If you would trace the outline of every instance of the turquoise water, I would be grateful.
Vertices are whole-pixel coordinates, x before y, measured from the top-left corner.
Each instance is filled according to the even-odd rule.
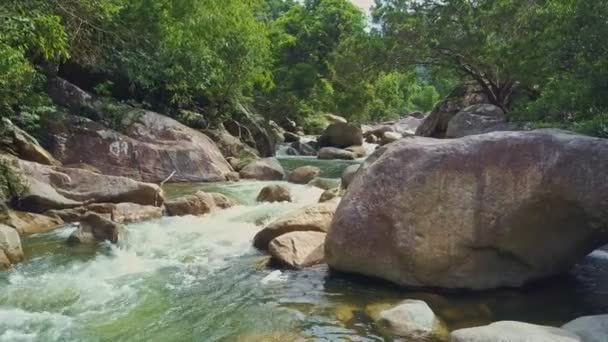
[[[370,314],[376,307],[409,298],[424,299],[452,330],[506,319],[558,325],[581,315],[608,313],[608,252],[596,251],[574,268],[570,275],[524,290],[505,290],[480,293],[438,294],[399,289],[388,284],[367,279],[333,274],[324,266],[298,271],[269,269],[265,266],[266,256],[251,246],[251,240],[264,223],[289,211],[317,201],[322,191],[312,187],[283,183],[291,189],[296,203],[257,204],[254,199],[260,189],[271,182],[248,181],[230,184],[208,184],[172,185],[167,188],[170,195],[189,193],[200,189],[220,191],[234,197],[243,205],[201,217],[167,218],[128,226],[127,239],[118,246],[102,245],[97,248],[85,247],[71,248],[64,243],[74,228],[68,227],[46,234],[29,237],[23,241],[28,259],[10,272],[0,273],[0,341],[289,341],[301,336],[311,341],[392,341],[391,335],[372,322]]]

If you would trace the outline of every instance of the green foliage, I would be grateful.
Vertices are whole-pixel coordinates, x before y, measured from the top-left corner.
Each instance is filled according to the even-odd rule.
[[[18,197],[17,198],[27,191],[28,187],[26,183],[21,176],[14,172],[10,165],[10,161],[5,159],[0,159],[0,203],[7,202],[13,198]]]

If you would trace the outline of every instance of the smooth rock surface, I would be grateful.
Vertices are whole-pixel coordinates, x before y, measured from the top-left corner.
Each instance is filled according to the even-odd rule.
[[[286,266],[297,269],[313,266],[324,262],[324,242],[326,234],[321,232],[309,231],[298,231],[281,235],[271,241],[268,248],[270,254],[274,260]]]
[[[279,185],[275,184],[276,185],[269,185],[263,188],[258,195],[256,200],[259,202],[292,202],[291,192],[290,194],[289,188],[283,185]]]
[[[0,257],[0,267],[5,268],[9,267],[13,264],[20,262],[24,259],[24,255],[19,234],[14,228],[7,226],[3,224],[0,224],[0,251],[2,255]]]
[[[332,269],[385,279],[404,286],[480,289],[520,286],[565,272],[593,250],[608,243],[608,175],[603,171],[608,169],[608,140],[587,137],[553,129],[525,132],[498,132],[450,140],[419,138],[406,138],[380,149],[367,159],[340,203],[326,242],[326,257]],[[544,248],[538,248],[540,240]]]
[[[486,326],[456,330],[450,334],[450,342],[582,342],[581,338],[563,329],[556,328],[552,327],[535,325],[521,322],[509,321],[501,321]]]
[[[24,212],[8,209],[0,211],[0,223],[7,225],[13,228],[21,235],[44,233],[59,227],[64,223],[60,218],[32,213]]]
[[[239,171],[240,177],[244,179],[269,180],[281,180],[285,177],[285,173],[283,168],[276,158],[264,158],[252,162]]]
[[[0,151],[4,151],[14,155],[20,159],[53,166],[62,165],[52,155],[41,146],[36,139],[15,125],[7,118],[2,118],[0,122],[0,130],[3,134],[0,138]]]
[[[342,160],[352,160],[356,159],[356,155],[350,151],[338,148],[330,147],[324,147],[319,150],[318,155],[318,159],[329,160],[339,159]]]
[[[107,241],[114,244],[118,243],[123,238],[124,232],[124,227],[120,224],[111,221],[95,213],[89,213],[80,219],[80,226],[68,239],[68,244],[94,244],[94,243]]]
[[[342,196],[342,194],[343,196],[342,189],[337,187],[335,188],[329,189],[323,192],[320,197],[319,202],[320,203],[322,203],[330,201],[338,198]]]
[[[165,208],[168,216],[174,216],[199,215],[204,215],[209,213],[216,209],[225,209],[234,206],[236,203],[225,195],[217,193],[210,193],[199,191],[194,194],[171,199],[165,202]]]
[[[449,121],[446,133],[446,138],[458,138],[470,135],[481,134],[498,131],[512,130],[513,126],[507,122],[507,118],[503,110],[496,106],[489,104],[476,104],[468,107],[459,112]]]
[[[79,221],[90,212],[96,213],[107,219],[117,223],[132,223],[161,218],[163,214],[163,208],[154,206],[142,205],[131,203],[96,203],[90,205],[74,208],[59,210],[51,210],[44,213],[47,215],[57,217],[66,222],[75,222]]]
[[[424,301],[418,300],[405,300],[398,305],[390,309],[381,311],[375,319],[380,324],[386,328],[392,333],[399,336],[408,338],[413,341],[423,341],[441,333],[441,323],[429,306]]]
[[[354,178],[361,166],[360,164],[355,164],[357,165],[352,165],[347,167],[343,172],[341,178],[341,187],[344,189],[348,188],[348,187],[352,182]]]
[[[319,138],[318,141],[320,147],[329,147],[344,148],[355,145],[363,145],[363,135],[360,127],[356,125],[348,123],[333,123],[328,126]]]
[[[608,314],[603,314],[605,315],[587,316],[578,318],[562,326],[562,329],[566,330],[581,337],[581,342],[608,342]]]
[[[307,184],[321,173],[321,168],[314,166],[304,166],[297,168],[290,173],[288,178],[289,182],[300,184]]]

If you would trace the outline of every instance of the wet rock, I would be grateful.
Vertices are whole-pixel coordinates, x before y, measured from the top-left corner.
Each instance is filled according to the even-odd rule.
[[[36,139],[15,125],[8,118],[2,118],[0,121],[0,131],[2,131],[2,136],[0,136],[0,150],[12,154],[21,159],[47,165],[62,165],[52,155],[41,146]]]
[[[290,191],[286,186],[280,185],[268,185],[261,190],[257,197],[257,202],[292,202]]]
[[[183,196],[165,201],[165,209],[168,216],[204,215],[209,213],[216,209],[225,209],[234,206],[236,203],[223,194],[215,193],[208,193],[201,191],[199,191],[194,194]]]
[[[349,121],[343,117],[337,115],[331,114],[325,114],[324,116],[327,121],[331,124],[338,123],[346,123]]]
[[[12,265],[22,261],[24,259],[24,255],[19,234],[16,230],[11,227],[7,226],[3,224],[0,224],[0,268],[8,268]]]
[[[347,123],[335,123],[328,126],[319,138],[318,141],[320,147],[329,147],[344,148],[355,145],[363,145],[363,135],[360,127],[356,125]]]
[[[322,203],[337,199],[342,196],[342,189],[337,187],[335,188],[329,189],[323,192],[320,197],[319,202],[320,203]]]
[[[276,158],[266,158],[258,160],[252,162],[243,168],[239,173],[241,178],[247,179],[266,180],[281,180],[285,177],[285,173],[283,168]]]
[[[24,235],[48,232],[49,231],[59,227],[64,223],[60,218],[46,216],[33,213],[24,212],[8,209],[0,210],[0,222],[15,229],[19,234]]]
[[[265,333],[258,334],[244,335],[237,337],[236,341],[239,342],[307,342],[309,341],[300,335],[293,332],[271,332],[264,334]]]
[[[344,189],[348,188],[348,187],[352,182],[354,178],[361,166],[360,164],[357,164],[349,166],[343,171],[341,178],[341,187]]]
[[[414,341],[420,341],[447,335],[447,330],[436,316],[429,306],[424,301],[416,300],[405,300],[398,305],[389,309],[381,311],[375,318],[376,322],[386,328],[392,333],[398,336],[404,337]]]
[[[580,337],[582,342],[608,342],[608,315],[599,315],[595,316],[587,316],[578,318],[562,326],[562,329],[566,330]]]
[[[298,184],[307,184],[321,173],[320,167],[310,166],[304,166],[296,169],[291,172],[288,178],[290,182]]]
[[[307,156],[316,156],[317,154],[317,149],[314,142],[305,142],[307,143],[299,142],[295,142],[291,144],[291,147],[295,149],[298,153],[298,155]]]
[[[227,157],[226,159],[227,161],[234,170],[238,172],[240,170],[241,162],[240,158],[234,157]]]
[[[499,132],[448,140],[421,138],[407,138],[383,147],[367,159],[343,198],[326,241],[326,257],[331,269],[381,278],[405,286],[481,289],[522,286],[530,282],[564,273],[591,251],[608,243],[608,203],[605,195],[608,191],[604,170],[608,170],[608,158],[597,158],[608,154],[608,141],[554,130],[540,130],[527,132]],[[543,241],[543,248],[538,248],[539,241]]]
[[[403,137],[401,134],[394,132],[384,132],[382,136],[380,141],[380,145],[384,146],[385,145],[392,143],[399,140]]]
[[[44,213],[50,216],[59,218],[65,222],[76,222],[80,221],[89,213],[95,213],[107,219],[117,223],[132,223],[161,218],[163,214],[163,210],[161,207],[141,205],[133,203],[121,203],[117,204],[111,203],[98,203],[80,207],[61,210],[51,210]]]
[[[240,176],[238,172],[231,172],[226,175],[226,180],[230,182],[237,182],[240,180]]]
[[[276,144],[283,143],[284,141],[284,136],[285,130],[278,125],[275,121],[271,120],[268,123],[270,133],[273,139]]]
[[[376,144],[380,142],[380,138],[379,138],[375,135],[371,134],[365,137],[365,142],[371,144]]]
[[[274,260],[281,264],[292,268],[299,269],[323,263],[324,261],[324,247],[325,233],[310,231],[299,231],[281,235],[271,241],[268,247],[270,254]]]
[[[367,154],[367,150],[361,145],[357,145],[359,146],[351,146],[344,149],[347,151],[348,151],[352,152],[355,156],[357,158],[361,158],[366,156]]]
[[[123,238],[124,232],[124,227],[120,224],[111,221],[95,213],[89,213],[81,219],[79,227],[68,239],[68,244],[94,244],[94,243],[107,241],[114,244],[118,243]]]
[[[458,138],[470,135],[480,134],[498,131],[514,130],[515,126],[507,122],[507,118],[503,110],[496,106],[489,104],[477,104],[466,108],[459,112],[449,121],[446,136],[448,138]]]
[[[485,326],[457,330],[451,333],[450,338],[450,342],[528,342],[532,341],[537,342],[581,342],[581,338],[563,329],[551,327],[535,325],[526,323],[511,321],[501,321]]]
[[[335,211],[338,204],[334,202],[326,202],[328,203],[316,204],[293,211],[275,220],[269,224],[263,229],[255,235],[253,242],[255,247],[267,251],[270,241],[284,234],[300,231],[313,231],[326,233],[328,230]]]
[[[72,208],[95,203],[115,203],[130,202],[145,205],[162,205],[164,198],[161,188],[154,184],[140,182],[124,177],[107,176],[80,169],[49,166],[31,162],[0,156],[4,160],[8,163],[15,173],[20,175],[28,186],[27,190],[21,197],[17,205],[17,209],[30,212],[42,213],[48,210]]]
[[[284,132],[283,134],[284,138],[284,142],[289,143],[298,142],[300,141],[300,137],[298,134],[290,132]]]
[[[332,189],[340,186],[340,181],[332,178],[327,178],[317,177],[310,181],[307,185],[316,187],[321,189],[326,190]]]
[[[356,159],[356,155],[353,152],[338,148],[330,147],[324,147],[319,150],[318,155],[318,159],[331,160],[335,159],[348,160],[352,160]]]

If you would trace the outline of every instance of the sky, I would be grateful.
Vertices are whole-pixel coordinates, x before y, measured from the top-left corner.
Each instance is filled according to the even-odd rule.
[[[363,9],[367,11],[373,3],[373,0],[352,0],[353,3]]]

